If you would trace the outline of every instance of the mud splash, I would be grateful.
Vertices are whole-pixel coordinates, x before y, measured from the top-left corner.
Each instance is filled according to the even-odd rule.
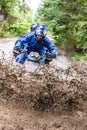
[[[78,64],[74,64],[67,68],[66,69],[56,68],[56,66],[49,65],[45,66],[41,66],[36,69],[35,72],[27,72],[24,66],[17,64],[9,64],[9,66],[7,62],[0,62],[0,79],[1,93],[3,93],[1,97],[8,98],[6,99],[20,105],[23,104],[23,106],[27,107],[31,107],[36,110],[43,111],[52,111],[62,113],[66,111],[71,111],[80,106],[81,104],[81,100],[87,100],[87,75],[87,70],[86,66],[87,64],[81,65],[81,69],[80,66],[80,64],[78,69]]]

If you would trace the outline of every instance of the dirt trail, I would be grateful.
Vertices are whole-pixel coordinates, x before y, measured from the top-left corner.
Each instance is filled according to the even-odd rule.
[[[26,71],[24,67],[16,64],[14,64],[8,61],[10,56],[14,41],[17,39],[15,38],[9,38],[5,39],[0,39],[0,49],[4,51],[4,58],[6,62],[2,63],[2,54],[1,52],[0,65],[0,130],[87,130],[87,62],[80,62],[71,64],[71,60],[70,62],[64,55],[57,57],[57,60],[55,60],[48,66],[38,68],[35,72],[31,73]]]
[[[44,112],[46,113],[39,113],[31,110],[31,111],[27,109],[20,108],[15,106],[13,106],[10,104],[0,104],[0,130],[87,130],[87,113],[79,111],[77,111],[73,113],[69,113],[64,115],[60,114],[54,114],[47,112],[49,113]]]

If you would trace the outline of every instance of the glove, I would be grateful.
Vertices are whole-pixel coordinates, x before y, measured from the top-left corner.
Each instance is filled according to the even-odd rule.
[[[14,49],[13,52],[13,54],[15,57],[20,54],[20,50],[18,49]]]
[[[50,59],[56,58],[56,54],[52,54],[47,52],[46,55],[47,58],[52,58]]]
[[[56,54],[52,54],[52,58],[56,58]]]
[[[15,57],[20,54],[22,53],[26,53],[27,55],[27,50],[26,49],[16,48],[18,49],[14,49],[13,52],[13,53]]]

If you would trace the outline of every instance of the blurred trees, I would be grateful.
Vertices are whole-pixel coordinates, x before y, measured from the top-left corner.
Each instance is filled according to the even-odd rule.
[[[18,1],[18,0],[13,1],[15,0],[0,0],[0,13],[9,14],[14,11],[14,7],[15,7]]]
[[[29,6],[25,1],[26,0],[14,0],[16,1],[12,0],[0,0],[0,14],[4,16],[4,20],[2,21],[0,21],[0,27],[1,25],[0,32],[0,37],[2,37],[15,36],[20,35],[24,33],[28,30],[30,25],[31,25],[32,17],[31,18],[32,12]]]
[[[47,27],[49,29],[52,31],[56,41],[57,45],[60,46],[70,52],[77,52],[86,53],[87,51],[87,1],[85,0],[54,0],[56,1],[50,0],[45,0],[43,4],[39,10],[38,11],[38,16],[42,17],[41,18],[41,19]]]

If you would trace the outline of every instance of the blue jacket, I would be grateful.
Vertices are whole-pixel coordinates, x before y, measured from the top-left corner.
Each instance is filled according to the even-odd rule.
[[[56,49],[53,43],[51,43],[51,41],[46,37],[40,41],[39,42],[37,38],[36,38],[34,33],[28,33],[30,34],[26,34],[19,37],[15,43],[14,48],[15,49],[20,48],[26,50],[27,50],[28,54],[32,51],[37,52],[42,56],[43,56],[45,52],[44,49],[45,48],[47,48],[50,54],[52,54],[54,56],[55,55],[56,57]]]

